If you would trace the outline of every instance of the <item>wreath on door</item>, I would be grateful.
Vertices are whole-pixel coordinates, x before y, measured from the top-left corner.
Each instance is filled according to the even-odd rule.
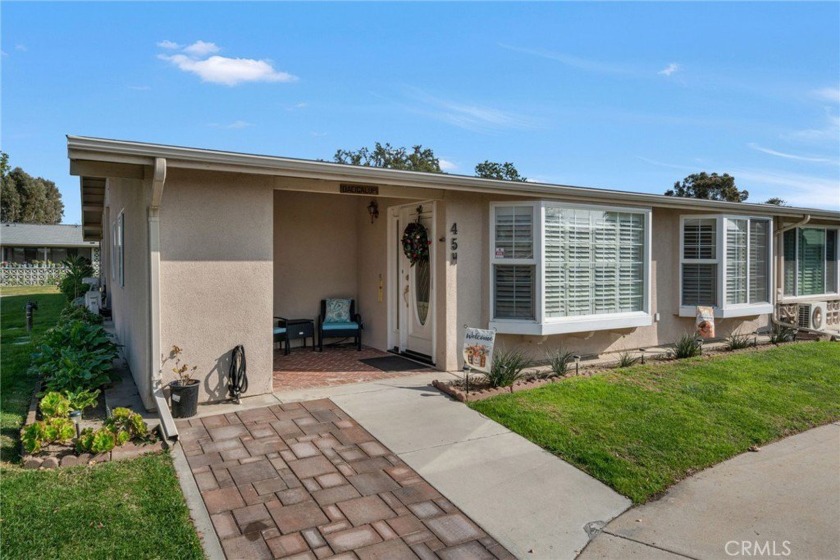
[[[428,233],[426,228],[420,223],[411,223],[405,229],[402,238],[402,245],[404,254],[408,259],[411,266],[422,260],[429,260],[429,247],[431,243],[428,238]]]

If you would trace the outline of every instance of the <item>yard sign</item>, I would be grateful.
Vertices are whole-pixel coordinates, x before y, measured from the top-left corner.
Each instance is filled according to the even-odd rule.
[[[492,359],[495,337],[495,331],[467,327],[465,333],[463,354],[465,367],[485,373],[489,373],[492,366]]]

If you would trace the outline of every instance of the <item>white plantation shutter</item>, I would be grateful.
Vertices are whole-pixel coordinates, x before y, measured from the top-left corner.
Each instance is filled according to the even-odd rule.
[[[717,297],[717,264],[711,263],[696,264],[690,263],[682,263],[682,305],[699,305],[712,306],[716,305]]]
[[[682,228],[683,262],[681,267],[682,287],[682,305],[690,306],[703,305],[713,306],[717,305],[717,281],[718,269],[717,258],[718,254],[717,245],[717,220],[713,218],[690,218],[684,220]]]
[[[533,259],[533,206],[516,206],[502,207],[496,207],[495,220],[495,247],[498,251],[495,258],[516,259]]]
[[[747,237],[747,219],[727,219],[725,223],[726,231],[726,304],[732,304],[747,303],[747,248],[748,244]]]
[[[631,212],[612,212],[551,206],[545,208],[544,241],[544,264],[545,276],[544,295],[545,317],[550,318],[642,311],[644,303],[644,259],[645,221],[644,214]]]
[[[826,230],[815,228],[800,228],[798,246],[798,286],[797,295],[816,295],[825,293],[826,249]]]
[[[497,265],[494,267],[495,273],[495,305],[494,316],[498,318],[527,320],[534,319],[534,304],[535,282],[534,266],[526,265]]]
[[[749,234],[749,303],[769,302],[770,256],[770,222],[765,220],[751,220]]]

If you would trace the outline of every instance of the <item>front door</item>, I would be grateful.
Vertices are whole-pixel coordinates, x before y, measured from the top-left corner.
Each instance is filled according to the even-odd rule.
[[[415,204],[399,208],[396,230],[398,254],[397,263],[397,281],[396,321],[399,333],[399,351],[411,354],[417,354],[432,361],[434,354],[434,327],[435,319],[434,300],[434,243],[428,244],[428,256],[418,259],[412,264],[403,247],[403,238],[407,229],[414,232],[424,232],[427,240],[431,242],[435,239],[434,224],[434,202],[428,202],[421,204]]]

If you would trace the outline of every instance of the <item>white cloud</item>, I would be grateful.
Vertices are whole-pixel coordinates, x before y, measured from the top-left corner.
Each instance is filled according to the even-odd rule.
[[[0,55],[6,57],[4,56],[9,56],[9,55],[6,51],[2,50],[0,50]]]
[[[157,58],[170,62],[182,71],[196,74],[205,82],[234,86],[241,83],[250,82],[292,82],[298,80],[296,76],[275,69],[271,61],[266,59],[233,58],[216,55],[205,58],[209,54],[221,50],[215,43],[199,41],[183,48],[179,45],[170,41],[162,41],[157,45],[168,49],[180,49],[183,53],[169,55],[160,53]]]
[[[139,91],[147,91],[151,90],[151,87],[147,85],[130,85],[129,84],[128,89]]]
[[[748,147],[757,151],[770,155],[793,160],[818,163],[838,163],[838,161],[823,157],[798,155],[781,152],[767,148],[762,147],[754,143],[749,143]]]
[[[227,124],[211,123],[208,125],[214,128],[227,129],[242,129],[254,126],[254,124],[243,120],[237,120]]]
[[[630,74],[635,71],[627,65],[607,63],[564,53],[556,52],[543,49],[534,49],[518,47],[505,44],[499,43],[500,47],[512,51],[540,57],[559,62],[567,66],[591,72],[607,74]]]
[[[840,87],[825,87],[813,91],[812,95],[820,99],[831,102],[836,103],[840,103]]]
[[[439,158],[438,160],[441,170],[446,172],[450,172],[458,169],[457,164],[445,159]]]
[[[308,107],[309,105],[308,103],[304,102],[300,102],[293,105],[290,105],[285,107],[287,111],[291,111],[300,110]]]
[[[213,53],[219,52],[220,48],[214,43],[210,42],[205,42],[200,40],[188,46],[183,48],[183,52],[193,57],[200,58]]]
[[[326,132],[321,132],[313,131],[309,134],[313,137],[319,138],[320,137],[325,137],[329,134]]]
[[[15,47],[16,50],[24,52],[28,51],[28,47],[26,45],[22,44],[16,44]]]
[[[663,69],[656,73],[668,77],[682,69],[681,66],[676,63],[671,63]]]
[[[182,48],[179,44],[169,40],[163,40],[157,43],[158,47],[171,50],[176,50]]]
[[[537,127],[537,123],[531,118],[495,108],[449,100],[436,97],[416,88],[408,88],[408,96],[420,105],[410,107],[415,112],[420,113],[464,129],[475,131],[485,131],[491,129],[528,129]]]
[[[747,187],[751,193],[750,199],[757,201],[773,196],[778,196],[795,206],[840,210],[840,180],[808,175],[794,174],[769,170],[733,169],[731,173],[735,178],[741,188]],[[778,187],[772,191],[764,186]],[[761,192],[768,196],[753,196]]]
[[[840,117],[827,113],[826,118],[826,124],[823,128],[807,129],[795,131],[784,136],[793,140],[808,142],[817,142],[828,141],[836,148],[837,143],[840,138]]]

